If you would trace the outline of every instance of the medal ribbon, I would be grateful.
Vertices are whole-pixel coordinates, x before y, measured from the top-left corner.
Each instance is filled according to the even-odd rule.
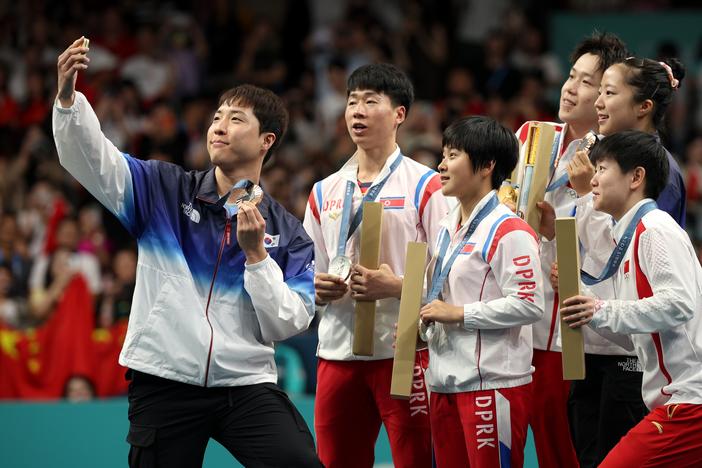
[[[623,235],[617,244],[609,259],[603,271],[598,277],[594,277],[581,269],[581,279],[583,283],[589,286],[599,283],[611,277],[618,269],[632,239],[636,228],[643,216],[653,210],[658,208],[655,201],[649,201],[641,206],[634,215],[627,227]]]
[[[480,222],[499,205],[499,200],[494,193],[490,200],[484,205],[471,222],[463,238],[455,248],[444,266],[443,264],[445,256],[450,243],[450,237],[448,230],[444,229],[442,233],[439,252],[432,277],[432,285],[431,290],[427,298],[427,303],[437,299],[447,278],[453,264],[465,245],[467,244]]]
[[[343,205],[342,216],[339,238],[337,249],[337,256],[344,256],[347,241],[351,237],[362,221],[363,203],[375,200],[380,191],[387,181],[400,164],[404,156],[400,153],[390,166],[388,175],[375,185],[371,186],[363,197],[360,207],[349,224],[353,202],[353,195],[356,187],[356,183],[351,181],[347,181]]]

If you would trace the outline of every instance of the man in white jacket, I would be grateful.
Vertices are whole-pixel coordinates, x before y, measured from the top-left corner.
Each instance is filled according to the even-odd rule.
[[[612,254],[605,269],[588,283],[611,277],[616,293],[615,299],[602,300],[585,294],[567,299],[561,313],[570,327],[577,328],[587,324],[596,331],[621,342],[624,337],[636,351],[643,370],[642,395],[650,413],[620,440],[600,466],[605,467],[635,467],[699,466],[702,455],[702,444],[699,436],[702,425],[702,270],[687,234],[669,214],[657,208],[655,200],[666,185],[669,167],[665,150],[653,135],[637,131],[627,131],[608,136],[595,146],[591,156],[597,170],[591,182],[593,197],[592,208],[610,215],[615,222]]]
[[[357,68],[348,79],[345,117],[348,131],[358,149],[340,170],[315,184],[310,195],[304,222],[305,228],[314,242],[316,265],[315,281],[317,306],[320,313],[317,392],[315,403],[315,430],[320,458],[327,468],[350,467],[372,467],[374,458],[374,449],[381,423],[386,426],[395,467],[431,467],[431,446],[427,397],[423,375],[427,350],[418,351],[412,399],[399,400],[389,397],[393,362],[393,331],[398,316],[407,241],[425,241],[433,246],[441,219],[447,211],[446,201],[440,191],[439,175],[433,170],[403,155],[396,141],[397,130],[405,119],[413,100],[413,88],[409,78],[400,70],[391,64],[373,64]],[[384,205],[379,269],[373,271],[356,264],[351,272],[348,268],[359,259],[361,209],[363,201],[378,201]],[[352,351],[355,300],[377,300],[373,356],[355,356]],[[346,263],[346,271],[339,269],[340,261]]]
[[[138,242],[139,250],[136,285],[126,338],[119,361],[129,369],[129,466],[134,467],[200,467],[209,438],[219,441],[245,466],[320,466],[309,429],[284,392],[277,387],[273,343],[305,330],[313,317],[313,246],[298,220],[267,195],[255,190],[263,163],[284,137],[288,117],[280,99],[271,92],[245,84],[223,93],[207,135],[207,146],[214,168],[200,173],[158,161],[144,161],[120,152],[101,132],[100,123],[85,96],[75,90],[76,74],[89,66],[88,50],[80,37],[58,59],[58,93],[53,112],[53,131],[61,164],[125,225]]]

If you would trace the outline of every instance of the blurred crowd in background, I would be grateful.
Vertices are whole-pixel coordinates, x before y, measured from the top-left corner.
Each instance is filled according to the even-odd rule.
[[[162,159],[199,171],[210,167],[204,139],[220,92],[244,81],[271,89],[283,97],[290,113],[289,132],[275,157],[264,169],[262,186],[301,219],[312,183],[338,169],[354,150],[344,120],[347,75],[356,67],[370,62],[389,61],[406,70],[415,84],[416,101],[398,135],[403,153],[434,168],[439,160],[442,129],[456,117],[471,114],[490,115],[514,130],[526,120],[557,120],[558,95],[568,68],[549,51],[548,11],[564,7],[573,11],[623,7],[620,1],[562,1],[542,2],[430,0],[275,0],[263,2],[226,0],[157,2],[128,0],[115,5],[75,0],[55,2],[29,0],[22,2],[0,1],[0,354],[21,356],[28,376],[43,372],[55,362],[38,348],[52,349],[54,338],[31,335],[57,316],[67,289],[79,275],[82,286],[81,313],[92,330],[92,342],[114,342],[114,349],[98,351],[114,361],[129,313],[135,280],[136,246],[125,230],[59,166],[51,132],[51,115],[56,83],[56,58],[70,42],[83,35],[90,38],[90,68],[79,76],[77,88],[87,96],[99,117],[104,134],[122,151],[143,159]],[[702,46],[694,63],[687,63],[688,75],[668,115],[668,130],[662,137],[686,171],[690,233],[698,245],[702,239],[702,110],[699,104],[698,85],[702,85]],[[124,387],[95,383],[95,363],[69,367],[50,394],[35,393],[40,397],[80,394],[109,396]],[[297,353],[280,353],[286,370],[297,360],[308,378],[295,389],[313,392],[315,329],[289,346]],[[660,43],[658,56],[677,56],[677,43]],[[635,8],[669,8],[671,1],[636,2]],[[5,381],[5,397],[27,397]],[[60,316],[75,322],[75,305]]]

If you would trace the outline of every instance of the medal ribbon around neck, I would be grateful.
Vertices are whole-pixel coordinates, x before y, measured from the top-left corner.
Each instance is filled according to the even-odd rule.
[[[575,151],[579,151],[584,150],[589,152],[592,147],[598,138],[596,133],[591,129],[580,141]],[[550,183],[546,188],[546,192],[550,192],[567,184],[569,180],[567,171],[558,178],[558,179]],[[558,150],[558,142],[560,138],[556,138],[554,141],[554,149],[552,154],[551,163],[555,174],[558,165],[561,159],[561,157],[556,158],[556,153]]]
[[[632,239],[636,228],[643,216],[653,210],[658,208],[655,201],[650,201],[640,206],[629,223],[625,231],[608,260],[607,264],[602,272],[598,277],[594,277],[581,269],[581,279],[583,283],[589,286],[599,283],[611,277],[617,271]]]
[[[438,298],[442,290],[451,268],[453,264],[465,245],[467,244],[480,223],[499,205],[499,200],[494,193],[490,200],[484,205],[471,222],[463,238],[455,248],[444,266],[443,264],[445,256],[450,243],[450,235],[445,228],[442,232],[441,245],[433,273],[431,290],[427,298],[428,303]]]
[[[399,154],[390,166],[388,175],[375,185],[371,186],[363,197],[362,202],[352,220],[350,220],[354,194],[356,183],[351,181],[347,181],[344,198],[339,238],[337,249],[337,256],[342,256],[345,254],[346,244],[348,240],[359,226],[362,220],[363,207],[363,203],[375,200],[384,185],[392,174],[400,164],[403,158],[403,154]]]

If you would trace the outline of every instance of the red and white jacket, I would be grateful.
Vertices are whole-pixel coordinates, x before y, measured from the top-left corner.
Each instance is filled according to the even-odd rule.
[[[556,261],[556,241],[541,237],[540,255],[544,282],[544,314],[541,320],[533,326],[534,349],[561,352],[560,330],[558,309],[559,299],[550,284],[549,277],[552,263]],[[549,184],[567,174],[566,167],[573,157],[580,143],[580,139],[574,140],[564,148],[564,139],[568,128],[566,124],[547,122],[540,122],[553,126],[556,132],[556,143],[553,148],[552,158],[556,167],[550,171]],[[544,200],[554,207],[557,218],[575,216],[577,193],[571,187],[569,183],[544,194]],[[608,355],[631,355],[632,353],[603,338],[591,330],[584,329],[585,352],[590,353]],[[517,136],[522,144],[520,148],[520,159],[525,158],[524,144],[528,135],[528,127],[531,121],[523,124],[517,132]],[[593,290],[599,297],[612,297],[612,287],[610,282],[606,281],[596,286]],[[589,264],[597,259],[583,256],[583,267],[588,271],[600,268],[599,263]]]
[[[402,276],[404,271],[407,242],[427,242],[431,255],[440,227],[439,223],[448,211],[447,199],[442,195],[439,176],[437,172],[405,156],[375,198],[385,205],[382,223],[380,262],[388,264],[396,275]],[[393,358],[394,326],[398,319],[400,299],[388,298],[377,301],[375,324],[374,357],[356,356],[352,352],[355,301],[348,295],[319,309],[320,315],[318,356],[328,360],[377,360]],[[315,184],[310,194],[303,224],[315,247],[315,269],[317,273],[327,273],[330,260],[336,256],[342,218],[342,209],[347,180],[355,183],[352,216],[359,209],[362,199],[361,191],[357,183],[358,163],[357,157],[353,155],[340,170]],[[361,225],[347,241],[345,254],[356,264],[359,258]],[[384,179],[390,170],[390,165],[401,154],[399,147],[388,158],[386,164],[377,177],[373,185]]]
[[[593,317],[590,326],[611,333],[629,335],[643,368],[642,395],[649,410],[665,404],[702,404],[702,284],[702,268],[687,234],[668,213],[657,209],[646,214],[638,224],[634,237],[613,279],[617,299],[604,301]],[[651,199],[645,199],[630,209],[613,228],[614,237],[619,240],[633,215],[642,204]]]
[[[420,335],[428,342],[430,357],[425,379],[430,390],[442,393],[453,393],[518,386],[532,382],[532,324],[542,318],[544,301],[537,236],[526,222],[513,214],[506,206],[499,204],[479,225],[456,259],[443,286],[441,300],[452,305],[462,305],[464,309],[464,322],[459,324],[434,323],[428,326],[420,322]],[[461,242],[470,222],[496,192],[492,191],[478,203],[468,221],[459,229],[460,207],[456,206],[442,222],[442,235],[450,235],[450,244],[443,261],[447,261],[457,244]],[[431,280],[437,257],[433,256],[426,277]]]

